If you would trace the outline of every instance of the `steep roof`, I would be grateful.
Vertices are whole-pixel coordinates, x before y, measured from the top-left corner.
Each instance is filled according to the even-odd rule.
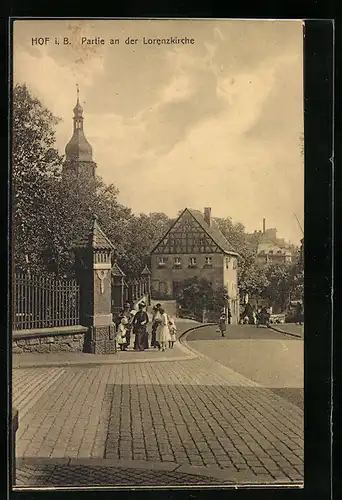
[[[185,208],[179,216],[172,224],[168,230],[158,242],[150,250],[150,254],[154,251],[165,238],[175,225],[183,216],[187,212],[188,212],[221,250],[225,253],[233,254],[239,256],[239,255],[225,237],[213,219],[211,219],[211,226],[206,222],[203,215],[201,211],[193,209]]]
[[[226,253],[233,253],[238,254],[233,247],[223,234],[217,225],[215,221],[211,217],[211,226],[207,223],[201,211],[192,209],[187,209],[194,218],[199,224],[202,228],[211,238],[222,251]]]
[[[118,265],[119,264],[115,263],[114,264],[111,270],[111,274],[114,276],[119,277],[126,277],[126,275]]]
[[[90,247],[97,250],[109,250],[114,249],[114,246],[104,233],[100,227],[98,223],[97,216],[93,216],[93,218],[88,232],[85,234],[75,242],[75,246],[80,247]]]

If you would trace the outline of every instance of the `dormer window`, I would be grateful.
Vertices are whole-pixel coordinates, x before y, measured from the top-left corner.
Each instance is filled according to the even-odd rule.
[[[205,266],[208,267],[212,267],[212,257],[210,256],[206,256],[205,259]]]
[[[174,257],[174,267],[181,267],[181,258],[179,257]]]
[[[166,258],[164,257],[159,257],[158,260],[158,267],[165,267],[166,263]]]
[[[189,267],[193,268],[196,267],[197,267],[196,257],[190,257],[189,260]]]

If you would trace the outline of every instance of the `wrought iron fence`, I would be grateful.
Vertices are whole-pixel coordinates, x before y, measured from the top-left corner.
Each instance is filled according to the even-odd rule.
[[[38,276],[30,276],[22,274],[16,274],[14,278],[13,288],[14,294],[13,300],[14,312],[14,330],[20,330],[67,326],[79,325],[79,303],[80,299],[79,286],[75,280],[56,280],[53,278]]]

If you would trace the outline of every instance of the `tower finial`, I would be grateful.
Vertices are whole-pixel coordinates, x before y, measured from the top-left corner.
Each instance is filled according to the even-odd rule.
[[[78,84],[76,84],[77,94],[77,100],[79,103],[79,88]]]

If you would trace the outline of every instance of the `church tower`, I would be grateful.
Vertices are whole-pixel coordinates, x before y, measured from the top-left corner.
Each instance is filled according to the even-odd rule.
[[[66,159],[63,168],[63,176],[70,176],[78,178],[95,178],[96,163],[93,161],[92,154],[92,147],[85,137],[83,127],[84,118],[83,117],[83,109],[79,101],[79,90],[77,85],[77,100],[76,105],[73,110],[74,114],[73,121],[73,136],[65,148]]]

